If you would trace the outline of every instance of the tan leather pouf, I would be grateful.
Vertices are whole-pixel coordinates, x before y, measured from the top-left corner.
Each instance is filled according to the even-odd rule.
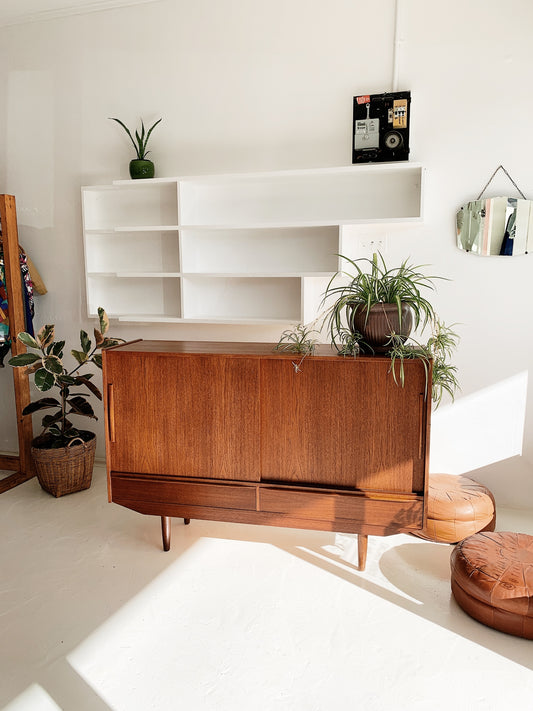
[[[425,528],[414,533],[419,537],[436,542],[451,543],[456,543],[473,534],[484,530],[493,531],[495,527],[496,513],[494,497],[488,488],[465,476],[458,476],[446,474],[430,474],[428,485],[428,502],[427,523]]]
[[[473,535],[456,545],[451,555],[451,584],[453,596],[462,609],[481,623],[507,633],[533,640],[533,536],[510,532],[485,532]]]

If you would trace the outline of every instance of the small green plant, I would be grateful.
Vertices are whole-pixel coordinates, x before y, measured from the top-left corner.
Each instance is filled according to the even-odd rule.
[[[299,324],[292,329],[288,329],[283,332],[275,348],[275,350],[300,354],[309,354],[313,352],[318,342],[316,338],[312,338],[310,334],[318,332],[309,326]]]
[[[12,357],[8,362],[12,367],[27,367],[27,375],[33,375],[35,385],[39,391],[46,392],[55,387],[59,390],[59,397],[44,397],[29,404],[23,410],[22,415],[30,415],[38,411],[50,409],[54,412],[45,415],[42,420],[41,446],[48,448],[57,448],[64,447],[79,439],[86,441],[93,434],[75,428],[68,417],[75,415],[97,419],[92,407],[84,395],[71,393],[74,388],[84,387],[102,401],[102,393],[91,380],[93,373],[79,374],[79,368],[93,363],[98,368],[102,368],[102,356],[98,351],[119,344],[123,339],[111,338],[106,336],[109,326],[109,320],[103,308],[98,308],[99,322],[99,329],[94,329],[95,342],[94,346],[85,330],[80,331],[80,350],[70,350],[77,364],[71,371],[65,367],[62,361],[65,341],[55,341],[55,326],[50,324],[42,327],[35,337],[26,332],[18,333],[18,340],[32,350]]]
[[[292,362],[296,373],[300,372],[302,364],[306,356],[313,353],[318,342],[317,338],[312,338],[311,334],[318,332],[311,327],[314,324],[308,325],[299,324],[292,329],[288,329],[283,332],[274,350],[299,354],[302,356],[298,363]]]
[[[162,120],[162,117],[154,123],[148,131],[145,131],[143,120],[141,118],[141,132],[135,131],[135,141],[127,126],[118,118],[110,117],[110,119],[116,122],[123,127],[130,139],[134,147],[138,160],[145,160],[150,151],[146,151],[148,141],[153,130]]]
[[[361,334],[355,330],[352,331],[351,329],[340,326],[337,333],[335,344],[335,346],[339,355],[356,357],[361,352],[361,343],[363,343],[363,338]]]

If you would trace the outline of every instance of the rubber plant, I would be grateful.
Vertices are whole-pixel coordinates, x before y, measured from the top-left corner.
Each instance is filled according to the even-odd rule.
[[[102,401],[102,393],[92,381],[94,373],[80,371],[83,367],[92,365],[102,368],[101,350],[120,343],[123,339],[112,338],[106,335],[109,327],[109,320],[104,308],[98,308],[99,328],[94,329],[94,345],[85,330],[80,330],[80,350],[74,349],[70,352],[77,364],[70,370],[63,363],[65,340],[55,340],[55,326],[49,324],[42,327],[35,337],[26,332],[20,332],[16,338],[31,350],[11,358],[8,362],[12,367],[26,367],[28,375],[33,375],[35,387],[41,392],[48,392],[55,388],[58,392],[58,397],[46,396],[32,402],[23,409],[22,415],[30,415],[36,412],[50,410],[42,419],[42,432],[38,439],[40,448],[55,449],[69,446],[75,440],[87,441],[95,435],[91,432],[77,429],[69,419],[74,415],[86,418],[97,419],[92,406],[86,397],[87,393],[82,394],[77,391],[82,388]]]

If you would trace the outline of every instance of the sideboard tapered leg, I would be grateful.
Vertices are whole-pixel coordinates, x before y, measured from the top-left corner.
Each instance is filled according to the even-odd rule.
[[[365,534],[358,534],[358,562],[359,570],[362,571],[365,569],[367,556],[368,536]]]
[[[186,525],[190,524],[190,518],[184,518],[184,524]]]
[[[164,551],[170,551],[171,523],[171,518],[167,516],[161,516],[161,525],[162,533],[163,547]]]

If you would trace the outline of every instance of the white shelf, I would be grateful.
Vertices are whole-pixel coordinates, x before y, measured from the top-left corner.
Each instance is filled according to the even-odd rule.
[[[201,324],[241,325],[255,325],[259,324],[266,325],[276,325],[283,326],[287,324],[287,319],[263,318],[254,317],[250,319],[236,318],[217,318],[211,317],[206,319],[194,318],[179,318],[163,316],[149,316],[111,315],[109,317],[125,323],[171,323],[178,324],[182,323]],[[91,316],[96,317],[96,314],[90,314]]]
[[[212,278],[208,276],[196,275],[182,278],[183,298],[183,316],[187,318],[218,321],[224,319],[240,320],[271,319],[299,322],[302,317],[301,292],[301,279],[296,277],[266,277],[256,278],[248,276]]]
[[[260,171],[229,173],[203,174],[131,180],[132,179],[121,179],[113,181],[112,186],[125,186],[142,187],[142,185],[151,185],[155,183],[172,184],[186,180],[192,180],[197,182],[214,180],[227,182],[245,179],[271,179],[300,176],[318,175],[322,177],[335,176],[344,173],[351,173],[356,171],[360,174],[367,172],[376,172],[383,173],[389,171],[400,173],[423,169],[421,162],[399,161],[393,162],[370,163],[354,165],[291,169],[286,169],[275,171]],[[85,189],[99,189],[100,186],[91,186]]]
[[[149,275],[141,281],[137,278],[118,278],[114,276],[88,276],[87,280],[88,310],[89,315],[95,315],[99,306],[103,306],[109,315],[121,315],[152,316],[157,314],[177,318],[182,317],[181,302],[181,289],[180,278],[172,279]]]
[[[161,278],[177,278],[181,277],[181,273],[179,272],[117,272],[116,275],[117,278],[142,278],[152,278],[156,277]]]
[[[87,277],[111,277],[119,279],[124,278],[146,279],[153,278],[174,278],[189,277],[193,278],[198,277],[214,279],[221,278],[243,278],[243,272],[146,272],[96,272],[87,272]],[[247,273],[244,277],[253,279],[268,278],[321,278],[331,276],[331,272],[301,272],[267,272]]]
[[[318,303],[318,294],[338,267],[342,230],[345,225],[416,222],[421,220],[423,170],[421,164],[405,162],[312,169],[117,181],[110,185],[83,187],[82,196],[88,311],[93,316],[99,306],[123,322],[285,324],[308,319],[309,302]]]
[[[338,260],[336,256],[339,246],[339,226],[328,227],[307,227],[303,228],[283,227],[271,230],[257,229],[224,230],[207,228],[201,231],[185,229],[181,230],[181,257],[183,272],[225,273],[270,273],[277,274],[336,271]]]
[[[113,230],[117,227],[135,229],[143,225],[151,225],[155,229],[166,229],[177,221],[177,185],[175,181],[162,184],[143,181],[143,185],[139,186],[133,191],[130,186],[119,187],[113,186],[82,188],[84,225],[86,230]]]
[[[118,226],[114,228],[113,232],[119,233],[124,232],[175,232],[180,229],[179,225],[139,225],[137,226]]]
[[[340,219],[336,221],[331,219],[317,220],[266,221],[243,223],[193,224],[118,226],[112,229],[94,229],[86,230],[87,234],[113,234],[127,232],[175,232],[184,230],[201,232],[207,230],[219,231],[228,230],[236,231],[255,230],[268,230],[288,228],[297,229],[311,227],[321,227],[364,224],[397,224],[417,222],[422,220],[421,214],[411,216],[397,217]]]
[[[274,278],[315,278],[330,277],[332,272],[308,272],[300,271],[298,272],[250,272],[245,275],[241,272],[185,272],[180,276],[194,278],[199,277],[212,279],[223,278],[246,278],[251,279]]]

